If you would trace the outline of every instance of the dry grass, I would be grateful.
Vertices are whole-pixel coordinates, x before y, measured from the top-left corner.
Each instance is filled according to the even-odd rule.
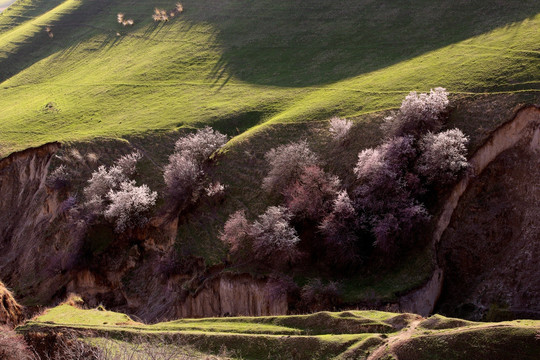
[[[0,325],[6,325],[14,327],[23,321],[24,317],[23,313],[23,309],[17,302],[9,290],[5,286],[0,280]]]

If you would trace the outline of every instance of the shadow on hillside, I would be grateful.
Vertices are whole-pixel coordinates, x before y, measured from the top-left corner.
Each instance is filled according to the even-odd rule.
[[[332,1],[310,0],[267,1],[259,0],[250,1],[232,0],[184,0],[185,19],[197,23],[210,23],[219,30],[218,39],[225,51],[210,76],[217,82],[221,82],[223,74],[228,73],[244,81],[257,84],[290,87],[298,87],[325,84],[376,70],[445,46],[533,16],[540,12],[540,2],[535,0],[513,1],[479,1],[461,0],[449,1],[415,0],[404,1],[338,0]]]
[[[182,21],[182,32],[194,31],[192,27],[202,23],[211,24],[216,30],[216,41],[224,52],[207,78],[216,85],[217,91],[232,77],[254,84],[287,87],[300,87],[327,84],[386,67],[447,45],[515,23],[540,13],[540,4],[537,0],[509,1],[505,0],[483,1],[457,0],[453,1],[411,0],[404,1],[380,0],[337,0],[333,1],[309,0],[266,1],[262,0],[183,0],[185,12],[176,21]],[[118,8],[131,8],[136,21],[135,28],[143,27],[147,30],[140,38],[151,41],[159,41],[163,34],[175,30],[166,23],[152,23],[149,17],[155,6],[170,7],[175,2],[140,3],[134,6],[125,0],[94,0],[85,2],[53,29],[55,36],[51,41],[43,30],[5,61],[0,61],[0,82],[54,53],[69,55],[79,43],[98,34],[107,34],[106,39],[96,49],[110,49],[123,39],[116,34],[115,14]],[[128,33],[127,29],[117,30]]]

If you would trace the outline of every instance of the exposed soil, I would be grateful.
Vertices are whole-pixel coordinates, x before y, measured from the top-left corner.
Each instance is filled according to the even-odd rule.
[[[492,311],[506,309],[521,317],[540,318],[540,268],[537,263],[540,258],[540,149],[538,140],[539,128],[515,147],[502,153],[477,177],[471,181],[458,206],[446,231],[442,236],[438,253],[440,263],[445,269],[444,289],[438,306],[440,311],[446,315],[463,317],[480,320],[491,307]]]

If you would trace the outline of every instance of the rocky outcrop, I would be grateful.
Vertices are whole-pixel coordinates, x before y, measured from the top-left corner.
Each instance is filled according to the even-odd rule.
[[[440,295],[442,290],[443,276],[443,271],[440,269],[436,269],[431,277],[426,284],[410,293],[403,296],[399,300],[399,311],[418,314],[422,316],[427,316],[431,314]]]
[[[17,303],[10,291],[6,288],[2,282],[0,282],[0,325],[6,325],[12,327],[14,327],[20,323],[24,320],[23,311],[22,307]]]
[[[232,276],[225,275],[208,282],[199,292],[194,295],[190,295],[182,302],[177,304],[175,311],[179,317],[237,316],[241,315],[252,316],[279,315],[287,314],[288,310],[287,297],[285,293],[281,294],[271,294],[268,290],[265,280],[257,280],[248,275]]]

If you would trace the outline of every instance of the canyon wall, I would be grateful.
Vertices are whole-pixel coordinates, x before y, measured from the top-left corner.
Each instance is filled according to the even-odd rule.
[[[513,119],[497,128],[486,141],[471,157],[469,173],[451,190],[437,218],[432,240],[437,267],[428,282],[422,287],[405,296],[401,301],[403,311],[415,310],[419,313],[425,315],[432,313],[445,287],[453,282],[465,284],[464,277],[476,278],[479,283],[478,274],[473,271],[459,271],[458,267],[445,260],[450,250],[454,253],[454,258],[464,257],[473,263],[478,262],[480,258],[488,259],[497,258],[494,253],[484,252],[494,238],[503,243],[527,243],[536,248],[521,252],[528,259],[539,251],[531,240],[535,235],[531,235],[540,225],[538,194],[540,190],[539,160],[540,134],[540,108],[533,106],[527,106],[518,111]],[[478,234],[467,238],[454,230],[463,227],[467,217],[475,220],[469,221],[470,227],[475,228],[482,221],[481,216],[470,217],[471,213],[461,209],[460,215],[456,215],[456,210],[463,201],[464,194],[468,192],[469,197],[465,202],[469,203],[474,192],[471,188],[477,187],[479,183],[490,183],[503,188],[503,192],[511,193],[513,187],[520,187],[523,195],[527,194],[528,199],[516,195],[512,204],[507,206],[507,211],[514,212],[520,207],[523,214],[534,214],[526,220],[515,223],[513,238],[503,232],[491,231],[492,227],[505,227],[504,217],[495,219],[486,214],[484,219],[491,219],[485,226],[494,235]],[[517,251],[514,257],[509,256],[509,261],[491,264],[498,269],[498,276],[493,271],[490,278],[496,284],[501,279],[512,279],[511,274],[530,274],[524,277],[533,281],[526,287],[509,286],[506,296],[492,294],[490,299],[503,298],[518,298],[539,299],[540,287],[531,275],[540,277],[540,273],[528,271],[530,267],[538,268],[528,262],[521,261]],[[519,156],[514,156],[511,162],[499,167],[499,172],[483,174],[486,168],[506,152],[515,147]],[[456,292],[451,298],[463,298],[462,287],[450,287],[444,290],[444,297],[449,298],[449,293]],[[488,213],[490,205],[485,204],[471,211],[475,213],[484,210]],[[472,243],[484,246],[476,246],[475,252],[462,251]],[[512,172],[506,169],[513,169],[523,174],[517,181]],[[529,306],[520,301],[515,303],[514,308]],[[446,237],[454,238],[441,246],[440,241]],[[477,302],[480,295],[476,294],[469,301]],[[505,266],[510,266],[513,271],[505,271]],[[499,293],[504,292],[504,287],[499,285]],[[481,306],[487,306],[484,299]],[[490,277],[486,272],[481,275]],[[447,301],[447,308],[451,307]]]

